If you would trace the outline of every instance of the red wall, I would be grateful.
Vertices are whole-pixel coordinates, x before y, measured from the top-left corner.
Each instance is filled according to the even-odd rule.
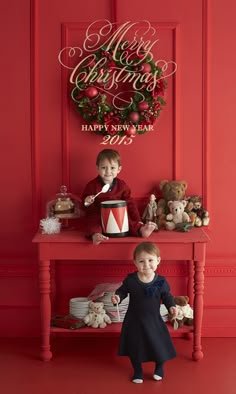
[[[115,145],[122,155],[123,165],[122,176],[132,188],[134,196],[141,198],[157,187],[161,179],[186,179],[189,184],[187,194],[202,194],[211,216],[209,231],[211,240],[207,248],[207,257],[205,275],[205,306],[203,334],[221,336],[236,335],[236,315],[235,310],[236,244],[234,240],[234,211],[225,213],[228,205],[228,183],[232,194],[236,191],[233,180],[235,163],[234,145],[236,141],[234,107],[236,58],[234,48],[234,39],[236,32],[234,17],[236,6],[233,0],[225,0],[224,5],[218,0],[206,0],[191,2],[186,0],[170,1],[150,0],[147,7],[140,1],[131,0],[129,8],[126,1],[90,0],[90,6],[81,8],[77,0],[58,1],[47,0],[13,0],[1,6],[1,25],[5,36],[1,65],[2,82],[1,87],[2,136],[0,148],[2,164],[1,187],[2,214],[0,264],[0,309],[1,317],[0,336],[39,335],[39,308],[37,282],[37,254],[31,241],[41,218],[45,216],[45,202],[56,192],[62,183],[66,183],[72,192],[80,193],[86,181],[95,175],[95,157],[98,151],[103,148],[101,137],[80,131],[82,121],[67,96],[67,76],[57,59],[59,51],[66,45],[78,45],[83,41],[86,27],[96,19],[115,19],[119,22],[147,20],[157,29],[156,37],[160,40],[154,52],[154,56],[177,61],[178,72],[169,79],[166,98],[167,104],[154,127],[154,131],[141,136],[137,136],[131,145]],[[79,268],[73,264],[60,264],[56,277],[59,293],[59,304],[80,292],[88,292],[95,282],[96,276],[78,286]],[[185,292],[185,270],[178,270],[170,263],[168,271],[175,292]],[[107,279],[104,267],[98,275]],[[225,316],[219,320],[219,307]],[[117,278],[122,277],[122,272],[118,273]]]

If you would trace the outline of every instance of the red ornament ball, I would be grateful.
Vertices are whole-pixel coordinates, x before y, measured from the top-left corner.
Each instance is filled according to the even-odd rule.
[[[98,91],[95,87],[91,86],[87,88],[86,87],[85,93],[86,97],[90,98],[91,99],[97,96],[98,95]]]
[[[139,113],[137,112],[131,112],[129,116],[129,117],[131,121],[136,123],[137,121],[138,123],[139,117]]]
[[[144,63],[141,68],[141,71],[145,73],[147,73],[151,72],[151,65],[148,63]]]
[[[125,131],[127,132],[125,132],[127,136],[135,136],[137,133],[137,131],[135,126],[131,126]]]
[[[147,110],[149,107],[149,105],[147,101],[141,101],[143,102],[139,102],[138,105],[139,110],[142,111]]]

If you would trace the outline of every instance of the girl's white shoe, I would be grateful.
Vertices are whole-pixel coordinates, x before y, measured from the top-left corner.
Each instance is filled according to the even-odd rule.
[[[136,379],[138,378],[132,380],[133,383],[139,383],[137,384],[143,383],[143,379]]]
[[[162,380],[162,377],[156,374],[153,375],[154,380],[158,380],[156,381]]]

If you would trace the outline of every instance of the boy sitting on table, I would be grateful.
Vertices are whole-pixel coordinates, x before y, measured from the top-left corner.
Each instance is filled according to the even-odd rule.
[[[124,181],[117,177],[122,168],[121,163],[121,158],[118,152],[112,149],[104,149],[98,154],[96,162],[96,167],[98,174],[98,176],[89,182],[86,186],[82,196],[82,201],[87,204],[86,213],[86,236],[92,239],[93,243],[96,245],[110,238],[102,234],[102,230],[100,214],[100,206],[101,202],[111,200],[123,200],[127,202],[127,206],[129,227],[129,231],[130,235],[147,238],[157,227],[155,223],[149,222],[144,224],[141,220],[138,209],[134,201],[131,197],[131,191],[129,187]],[[99,194],[95,200],[94,196],[101,191],[102,187],[106,184],[110,184],[110,187],[107,193]]]

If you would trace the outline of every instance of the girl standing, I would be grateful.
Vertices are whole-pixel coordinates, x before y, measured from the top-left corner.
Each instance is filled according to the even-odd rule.
[[[164,362],[175,357],[176,353],[168,330],[160,314],[160,304],[162,301],[173,318],[177,315],[174,299],[170,292],[170,288],[168,283],[164,277],[159,275],[155,272],[161,260],[158,247],[153,242],[142,242],[136,248],[134,252],[134,263],[137,270],[129,275],[125,278],[121,287],[117,289],[115,293],[111,298],[113,304],[119,303],[129,294],[129,305],[122,327],[118,354],[121,356],[129,356],[134,372],[132,379],[133,383],[143,383],[143,378],[142,363],[152,361],[155,363],[153,376],[154,380],[161,380],[164,375],[163,366]]]

